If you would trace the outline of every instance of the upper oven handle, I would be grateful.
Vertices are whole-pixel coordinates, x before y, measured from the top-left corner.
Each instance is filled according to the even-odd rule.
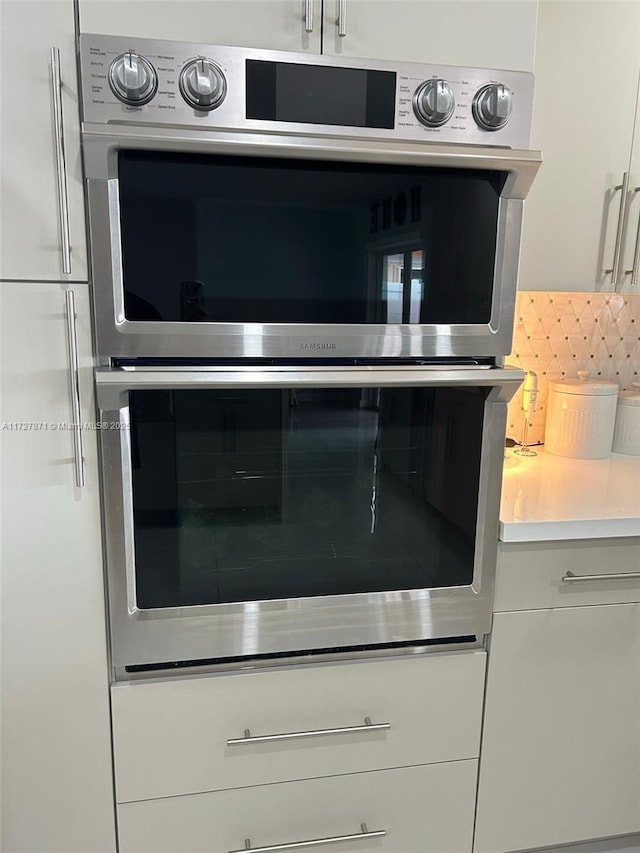
[[[524,372],[517,368],[464,367],[418,366],[409,365],[396,367],[378,366],[339,367],[313,366],[287,367],[257,366],[247,367],[99,368],[95,371],[98,405],[102,411],[115,411],[127,405],[126,396],[130,391],[142,390],[211,389],[240,388],[244,389],[324,387],[345,388],[363,387],[434,386],[458,387],[465,386],[492,388],[494,402],[508,402],[524,379]]]
[[[407,165],[423,167],[481,170],[501,172],[507,175],[501,194],[503,198],[525,199],[542,162],[541,151],[458,144],[447,144],[360,138],[328,138],[287,134],[213,131],[201,129],[182,130],[158,127],[119,125],[116,133],[112,127],[84,123],[82,130],[85,170],[88,180],[110,180],[118,177],[118,152],[121,148],[154,151],[323,160],[330,161]]]

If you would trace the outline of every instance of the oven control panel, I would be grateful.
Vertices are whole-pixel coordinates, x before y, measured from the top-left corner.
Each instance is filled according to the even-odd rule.
[[[243,48],[100,35],[82,34],[80,39],[83,119],[86,124],[130,124],[186,126],[208,129],[290,133],[484,145],[514,148],[529,148],[533,95],[533,75],[523,72],[356,59]]]

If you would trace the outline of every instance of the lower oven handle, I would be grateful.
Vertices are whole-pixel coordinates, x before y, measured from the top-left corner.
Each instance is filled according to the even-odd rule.
[[[313,366],[283,367],[250,367],[118,368],[97,368],[96,373],[96,384],[99,407],[103,410],[117,410],[127,405],[126,398],[127,392],[136,390],[213,389],[312,388],[332,387],[338,388],[387,387],[438,387],[485,387],[494,389],[493,401],[508,402],[524,379],[524,372],[517,368],[494,368],[486,366],[434,365],[412,366],[399,366],[317,367]]]
[[[249,729],[245,729],[244,737],[227,739],[227,746],[231,746],[286,741],[323,736],[359,733],[369,733],[375,731],[387,731],[391,729],[391,723],[382,723],[372,724],[370,717],[365,717],[363,725],[294,732],[257,736],[252,736]]]

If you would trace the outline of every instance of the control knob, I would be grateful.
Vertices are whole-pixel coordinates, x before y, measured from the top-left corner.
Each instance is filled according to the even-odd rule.
[[[205,58],[199,58],[190,61],[185,65],[181,73],[179,82],[181,94],[187,103],[198,110],[210,111],[220,106],[226,95],[227,88],[226,79],[223,72],[212,60]]]
[[[432,127],[438,127],[447,122],[453,113],[455,106],[455,101],[453,93],[447,81],[439,78],[433,78],[421,84],[415,92],[413,98],[413,106],[414,112],[419,121],[425,125]]]
[[[142,56],[133,52],[128,52],[117,57],[112,62],[109,71],[109,85],[116,97],[125,104],[132,106],[140,106],[149,102],[156,93],[158,84],[156,71],[149,61]]]
[[[505,126],[511,118],[513,106],[513,94],[509,88],[502,84],[492,83],[484,86],[476,93],[472,106],[473,115],[476,122],[483,129],[492,131],[497,130]]]

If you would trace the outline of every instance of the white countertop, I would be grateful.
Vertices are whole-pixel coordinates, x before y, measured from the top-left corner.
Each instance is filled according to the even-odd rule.
[[[640,458],[615,454],[604,460],[576,460],[545,453],[544,448],[537,445],[535,457],[522,457],[515,455],[513,449],[507,449],[505,458],[499,532],[501,542],[521,542],[635,536],[640,536]]]

